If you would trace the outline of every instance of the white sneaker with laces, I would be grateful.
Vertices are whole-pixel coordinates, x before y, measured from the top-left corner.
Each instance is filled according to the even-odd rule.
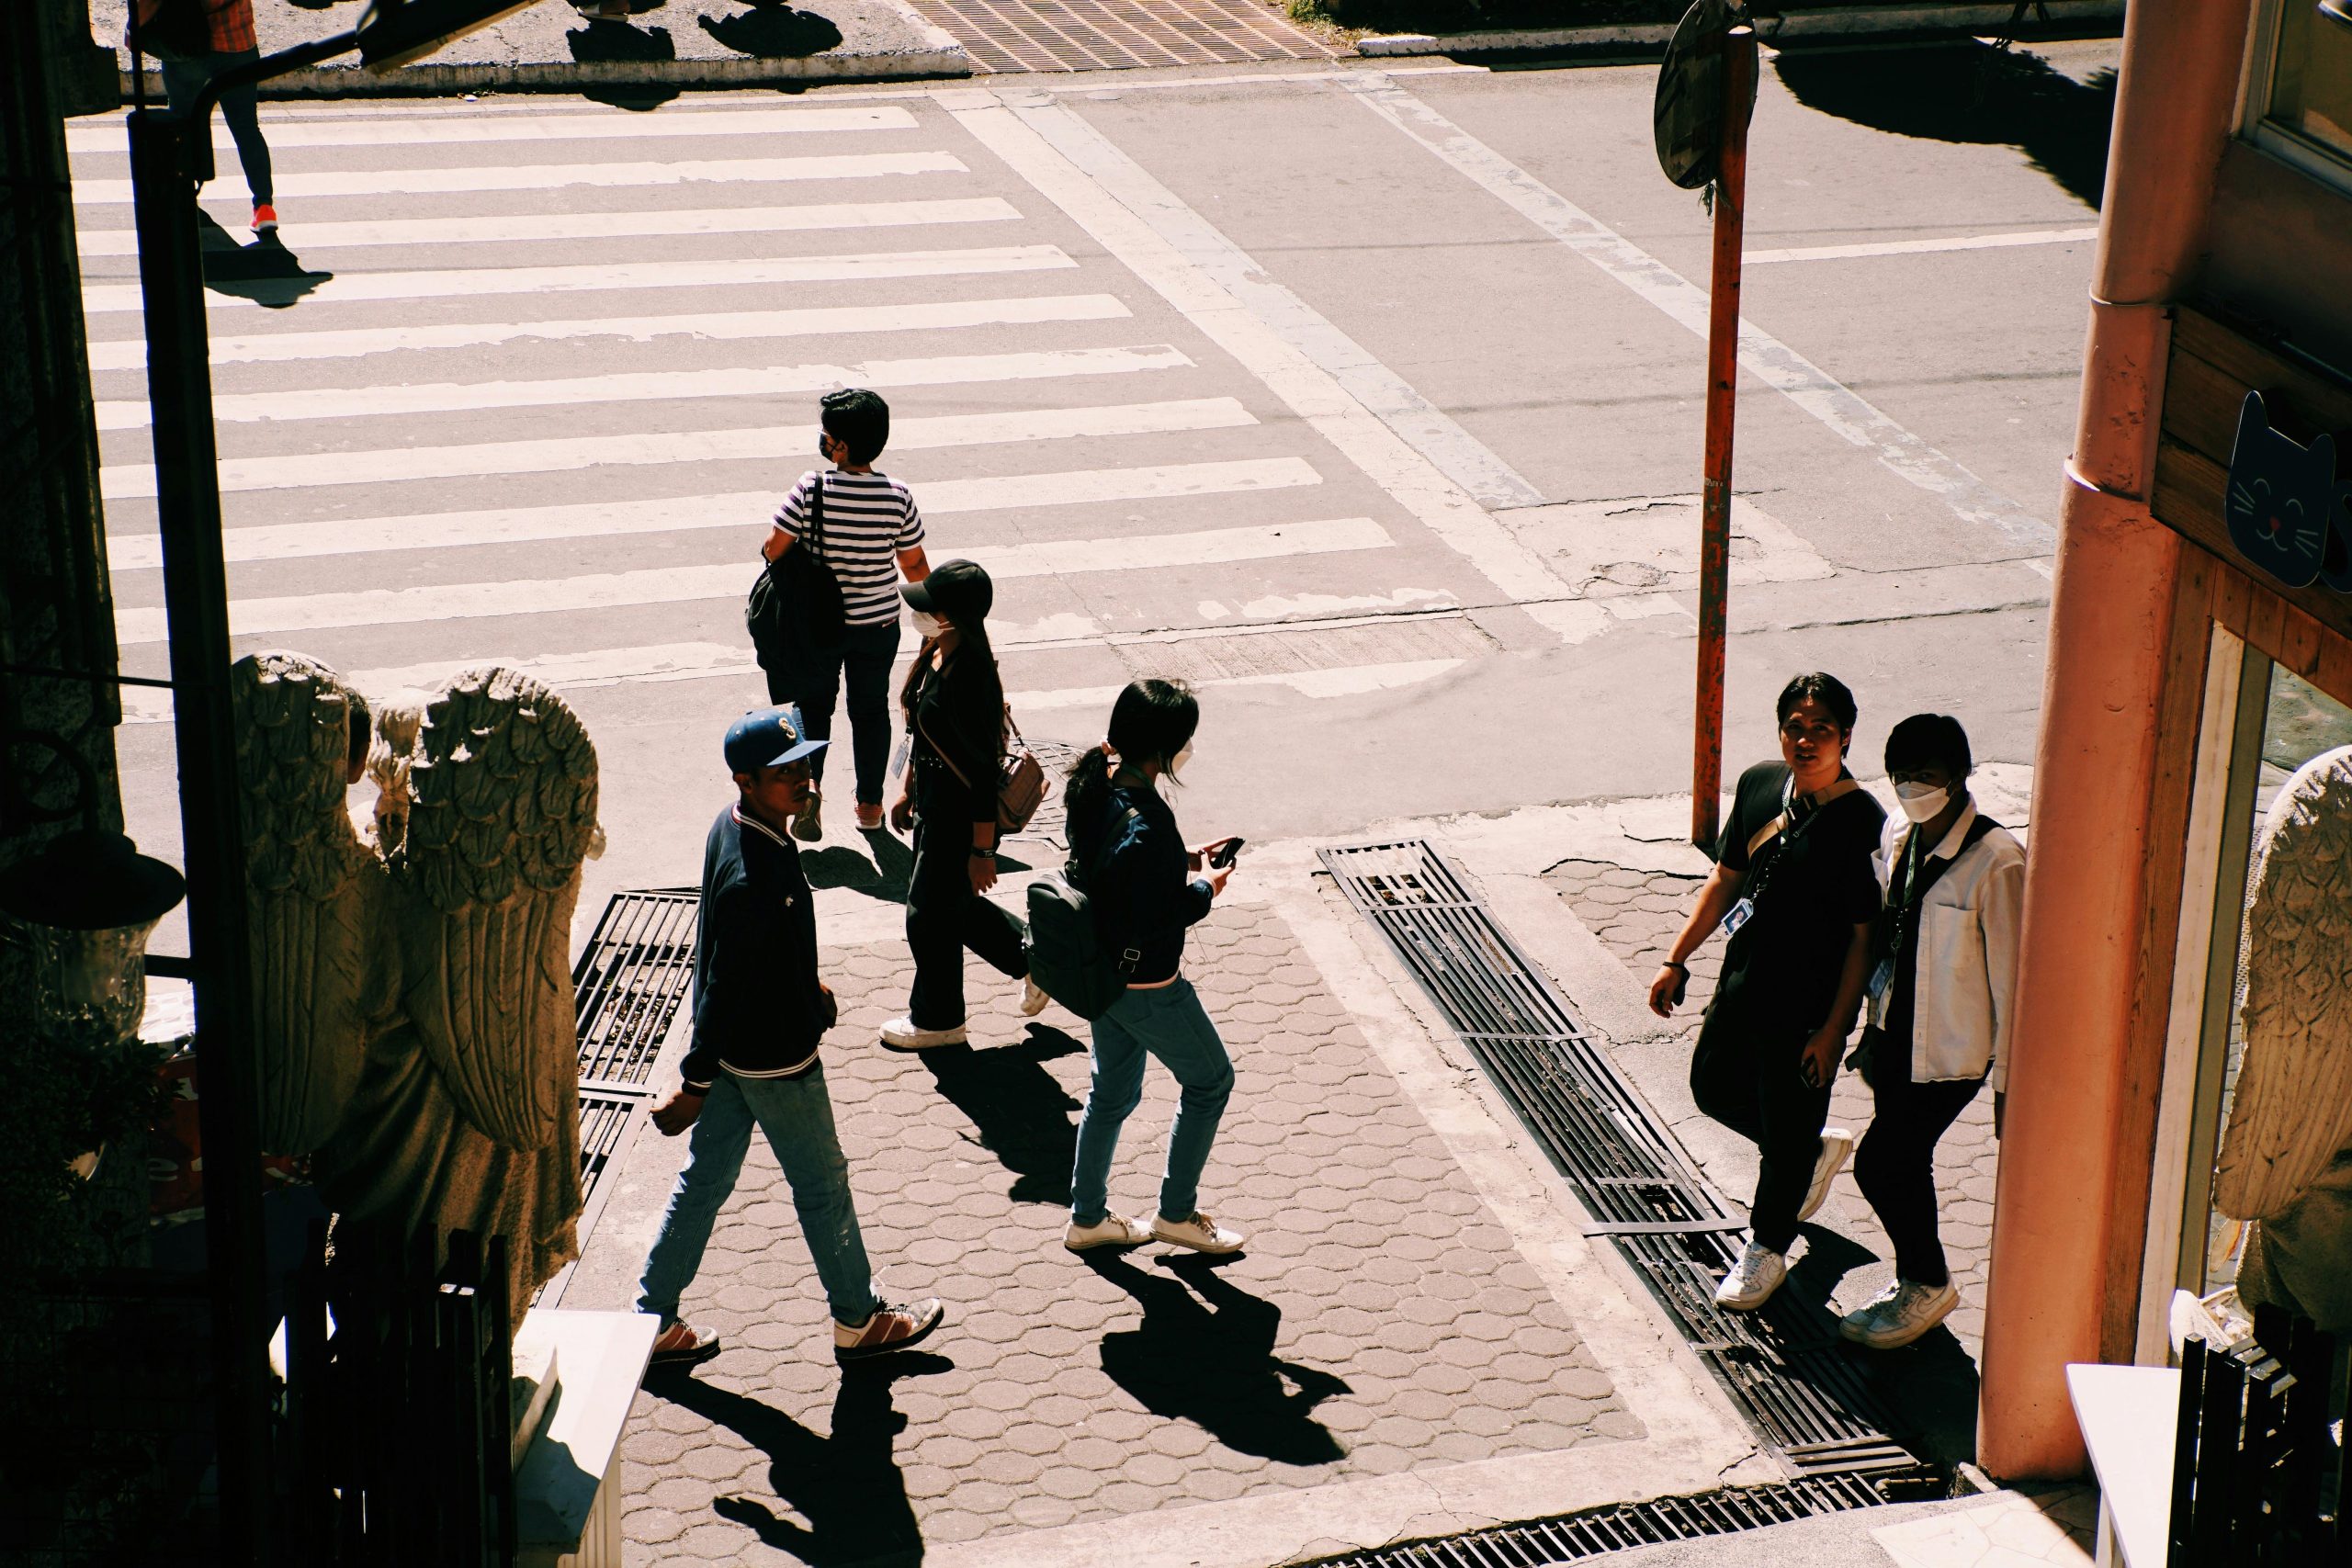
[[[1150,1235],[1158,1241],[1207,1254],[1219,1255],[1239,1251],[1246,1243],[1246,1235],[1220,1226],[1205,1213],[1196,1212],[1185,1221],[1176,1222],[1156,1215],[1150,1226]]]
[[[1750,1236],[1745,1243],[1741,1254],[1724,1279],[1714,1297],[1717,1304],[1729,1310],[1748,1311],[1762,1306],[1784,1281],[1788,1269],[1786,1255],[1761,1247]]]
[[[885,1022],[879,1029],[880,1043],[888,1047],[900,1050],[921,1050],[966,1043],[967,1040],[967,1027],[961,1024],[942,1030],[922,1030],[913,1024],[910,1017],[902,1015]]]
[[[1823,1128],[1819,1150],[1810,1187],[1797,1217],[1801,1221],[1810,1219],[1822,1206],[1829,1193],[1835,1177],[1849,1157],[1856,1141],[1851,1132],[1841,1128]]]
[[[1034,978],[1024,976],[1023,999],[1020,1005],[1020,1013],[1025,1017],[1034,1017],[1042,1012],[1050,999],[1046,992],[1037,986]]]
[[[1148,1244],[1154,1238],[1151,1227],[1110,1211],[1102,1221],[1091,1225],[1080,1225],[1073,1219],[1066,1229],[1063,1245],[1071,1252],[1080,1252],[1101,1247],[1133,1247]]]
[[[1898,1280],[1863,1308],[1841,1320],[1841,1337],[1871,1348],[1891,1349],[1912,1344],[1940,1324],[1960,1303],[1955,1284],[1929,1285],[1915,1281]]]

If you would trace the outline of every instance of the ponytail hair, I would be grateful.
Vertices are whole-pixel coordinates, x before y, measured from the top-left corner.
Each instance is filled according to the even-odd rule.
[[[1114,705],[1104,742],[1082,753],[1070,771],[1065,795],[1067,816],[1073,824],[1093,821],[1107,797],[1113,758],[1137,764],[1148,761],[1167,762],[1191,740],[1199,722],[1199,705],[1189,686],[1180,681],[1152,678],[1135,681],[1123,689]]]

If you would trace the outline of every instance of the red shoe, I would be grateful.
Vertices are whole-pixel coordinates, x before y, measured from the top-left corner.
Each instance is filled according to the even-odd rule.
[[[275,232],[278,227],[278,217],[273,205],[266,203],[256,203],[253,209],[252,229],[257,234]]]
[[[670,1325],[654,1342],[650,1359],[656,1366],[696,1363],[715,1356],[720,1348],[719,1336],[714,1331],[694,1327],[682,1319]]]

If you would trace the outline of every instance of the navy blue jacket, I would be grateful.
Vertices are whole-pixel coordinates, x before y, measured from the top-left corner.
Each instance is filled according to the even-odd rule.
[[[1209,913],[1214,896],[1206,879],[1191,876],[1185,847],[1170,807],[1153,786],[1113,784],[1091,821],[1070,823],[1072,854],[1085,877],[1085,888],[1102,936],[1114,956],[1132,946],[1140,955],[1128,983],[1147,985],[1173,978],[1182,962],[1185,930]]]
[[[793,843],[732,805],[718,813],[707,837],[695,952],[692,1046],[682,1065],[682,1078],[690,1089],[705,1091],[721,1068],[742,1077],[789,1077],[814,1066],[822,1033],[833,1020],[833,1003],[819,984],[814,903]]]

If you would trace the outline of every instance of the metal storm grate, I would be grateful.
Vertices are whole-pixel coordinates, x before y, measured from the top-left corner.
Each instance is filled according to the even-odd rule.
[[[1731,1534],[1808,1517],[1876,1506],[1886,1500],[1866,1478],[1849,1475],[1828,1475],[1752,1488],[1739,1488],[1602,1507],[1580,1513],[1443,1538],[1398,1544],[1318,1560],[1311,1568],[1530,1568],[1574,1562],[1635,1547]]]
[[[1608,1237],[1644,1278],[1679,1328],[1773,1447],[1802,1475],[1896,1472],[1921,1462],[1890,1434],[1894,1423],[1845,1353],[1825,1304],[1784,1289],[1759,1313],[1725,1313],[1712,1296],[1736,1256],[1745,1222],[1707,1185],[1615,1062],[1589,1041],[1552,981],[1510,939],[1453,867],[1425,840],[1326,848],[1320,858],[1353,907],[1380,930],[1516,1111],[1593,1218],[1587,1234]]]

